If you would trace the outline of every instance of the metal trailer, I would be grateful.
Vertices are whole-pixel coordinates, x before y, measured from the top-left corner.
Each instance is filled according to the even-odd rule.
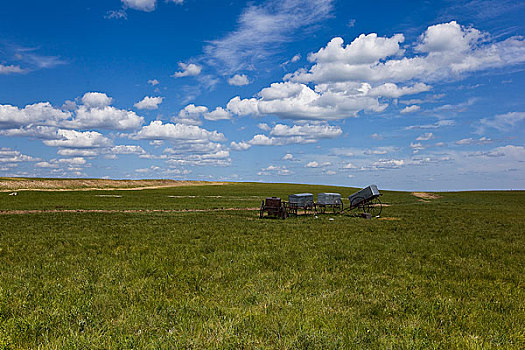
[[[365,213],[369,213],[373,217],[377,217],[381,214],[382,208],[382,204],[379,198],[382,195],[379,191],[376,185],[371,185],[353,194],[348,197],[350,202],[350,206],[344,210],[351,210],[356,209]]]
[[[310,193],[302,193],[298,194],[293,194],[288,196],[288,201],[285,205],[286,211],[288,215],[298,215],[299,210],[302,209],[304,212],[304,214],[308,214],[310,211],[313,215],[316,211],[316,205],[314,201],[314,196]]]
[[[284,219],[287,217],[287,213],[285,205],[285,202],[281,201],[281,198],[275,197],[269,197],[261,202],[260,213],[260,218],[265,218],[264,214],[266,211],[268,217],[279,218]]]
[[[317,198],[316,207],[319,213],[326,213],[327,209],[331,209],[334,214],[339,213],[343,211],[343,203],[341,198],[341,194],[337,193],[318,193]]]

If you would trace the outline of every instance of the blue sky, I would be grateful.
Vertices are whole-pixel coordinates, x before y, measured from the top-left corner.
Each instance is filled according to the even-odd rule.
[[[28,1],[5,2],[0,13],[0,176],[146,178],[313,183],[364,186],[375,182],[380,188],[407,190],[525,189],[525,26],[525,3],[521,1],[472,0],[468,1],[388,1],[284,0],[250,1],[182,0]]]

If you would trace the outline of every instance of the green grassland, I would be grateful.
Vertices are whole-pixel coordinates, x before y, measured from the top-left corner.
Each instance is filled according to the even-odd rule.
[[[38,349],[129,348],[153,349],[194,348],[230,349],[249,348],[271,349],[426,348],[495,348],[524,349],[525,343],[525,192],[470,192],[442,193],[439,199],[422,201],[406,192],[384,192],[382,201],[389,204],[381,215],[392,220],[365,220],[346,215],[298,216],[284,220],[260,219],[256,210],[193,212],[117,212],[121,210],[256,208],[263,197],[301,192],[338,192],[347,197],[354,189],[324,186],[243,183],[237,184],[180,187],[135,191],[109,191],[19,192],[17,197],[0,192],[0,197],[0,263],[0,349],[34,348]],[[72,209],[103,209],[115,212],[60,212]],[[26,214],[24,210],[44,210]]]

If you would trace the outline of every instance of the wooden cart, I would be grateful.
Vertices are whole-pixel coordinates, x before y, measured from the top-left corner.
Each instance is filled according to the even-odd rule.
[[[359,212],[368,213],[373,217],[379,217],[382,211],[382,204],[379,198],[382,195],[379,191],[376,185],[371,185],[355,193],[348,197],[350,202],[350,206],[343,211],[350,211],[355,209]]]
[[[261,202],[260,213],[260,218],[268,217],[285,219],[287,216],[287,211],[284,203],[281,198],[275,197],[269,197]],[[266,213],[266,216],[263,214]]]

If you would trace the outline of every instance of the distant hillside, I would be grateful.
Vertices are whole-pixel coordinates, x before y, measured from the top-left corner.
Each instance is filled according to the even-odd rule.
[[[135,189],[160,188],[169,187],[189,186],[210,185],[218,185],[225,184],[222,182],[191,181],[182,181],[162,179],[158,180],[118,180],[96,179],[70,179],[48,178],[0,178],[0,191],[39,190],[84,190],[103,189],[107,190],[112,189],[126,189],[130,190]]]

